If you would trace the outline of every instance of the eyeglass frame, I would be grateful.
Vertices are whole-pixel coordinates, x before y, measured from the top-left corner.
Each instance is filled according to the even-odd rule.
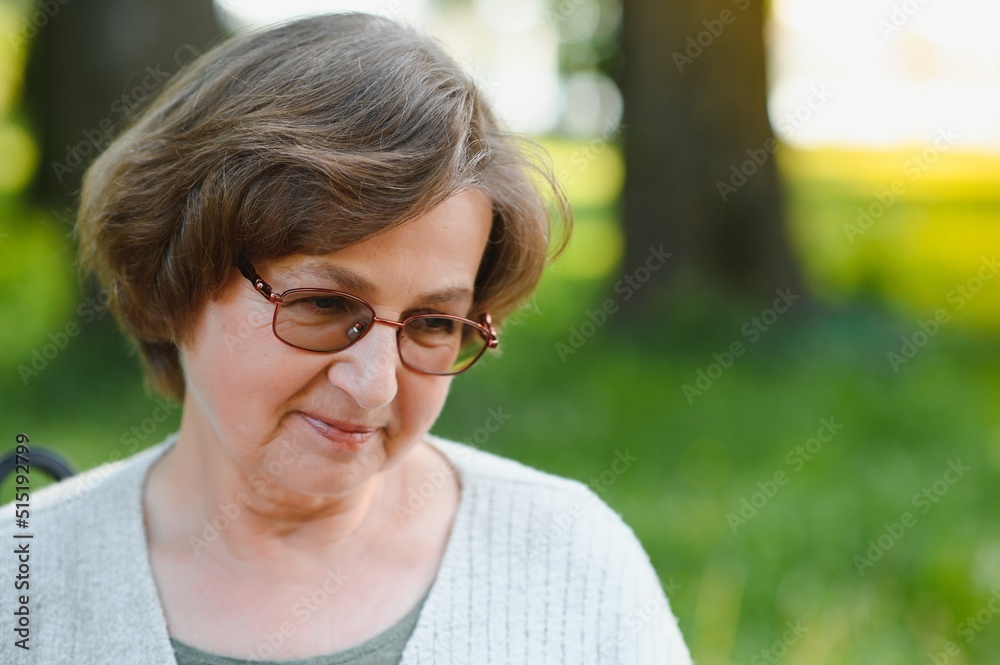
[[[481,315],[481,322],[458,316],[439,313],[413,315],[398,321],[379,317],[371,304],[358,296],[338,290],[306,287],[289,289],[280,293],[275,293],[272,287],[258,274],[249,261],[240,258],[235,264],[241,273],[266,300],[275,305],[271,328],[275,338],[286,345],[306,352],[331,354],[346,350],[364,338],[374,326],[370,325],[346,345],[332,351],[320,351],[299,346],[285,340],[277,332],[277,316],[285,297],[291,294],[305,292],[329,294],[345,297],[362,305],[372,313],[372,323],[382,323],[396,328],[396,347],[399,360],[407,369],[420,374],[432,376],[455,376],[468,370],[484,355],[487,349],[496,349],[500,343],[489,312]],[[401,345],[403,329],[409,321],[430,318],[439,319],[443,318],[471,325],[479,330],[487,342],[473,359],[462,369],[452,372],[429,372],[410,366],[403,356]]]

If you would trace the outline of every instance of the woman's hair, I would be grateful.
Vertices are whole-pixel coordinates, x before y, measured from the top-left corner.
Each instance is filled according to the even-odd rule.
[[[473,315],[488,311],[498,323],[525,301],[537,284],[549,254],[551,218],[564,225],[554,252],[564,247],[571,219],[568,204],[538,146],[504,132],[477,86],[433,40],[386,19],[364,14],[338,14],[305,19],[233,38],[200,57],[171,81],[148,109],[90,167],[84,177],[78,221],[81,265],[96,274],[110,296],[110,305],[125,333],[136,343],[154,388],[182,400],[185,382],[176,345],[185,338],[207,298],[219,294],[239,258],[260,262],[296,253],[322,255],[344,249],[422,215],[465,187],[479,190],[492,201],[492,232],[477,278]]]

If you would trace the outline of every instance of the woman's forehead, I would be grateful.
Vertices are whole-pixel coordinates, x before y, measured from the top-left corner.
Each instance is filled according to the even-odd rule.
[[[471,304],[474,299],[474,285],[455,275],[438,274],[414,274],[412,280],[404,281],[390,275],[380,280],[381,271],[375,266],[371,266],[373,275],[369,276],[364,266],[353,265],[343,266],[335,253],[324,257],[301,255],[289,256],[275,264],[272,269],[276,279],[280,279],[283,288],[285,284],[295,288],[328,288],[343,291],[369,299],[381,301],[391,294],[403,294],[422,305]]]
[[[404,292],[427,303],[472,301],[475,282],[492,226],[492,210],[490,200],[476,191],[464,191],[452,196],[430,211],[392,229],[335,252],[319,255],[295,254],[264,265],[266,271],[297,287],[335,288],[359,295],[376,297],[392,292]]]

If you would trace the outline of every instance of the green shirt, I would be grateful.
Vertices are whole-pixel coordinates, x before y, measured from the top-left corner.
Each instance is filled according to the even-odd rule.
[[[232,658],[205,652],[185,644],[171,637],[170,640],[173,647],[177,665],[399,665],[404,648],[416,625],[421,609],[428,594],[426,594],[409,613],[395,625],[358,646],[326,655],[294,660],[269,661]]]

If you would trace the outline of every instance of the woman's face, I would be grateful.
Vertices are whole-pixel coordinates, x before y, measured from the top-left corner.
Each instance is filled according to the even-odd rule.
[[[338,353],[318,354],[286,346],[273,335],[271,327],[274,304],[268,303],[235,268],[220,297],[205,304],[189,341],[180,348],[187,386],[182,434],[192,432],[200,446],[212,446],[232,460],[254,489],[320,496],[343,496],[394,463],[429,430],[444,404],[452,379],[418,374],[401,365],[396,346],[396,327],[375,324],[359,342]],[[277,294],[292,288],[312,287],[346,291],[367,300],[382,319],[399,320],[410,314],[429,311],[466,316],[472,306],[474,282],[491,226],[491,203],[480,193],[467,190],[451,197],[432,211],[398,228],[341,251],[325,256],[295,255],[253,266]]]

